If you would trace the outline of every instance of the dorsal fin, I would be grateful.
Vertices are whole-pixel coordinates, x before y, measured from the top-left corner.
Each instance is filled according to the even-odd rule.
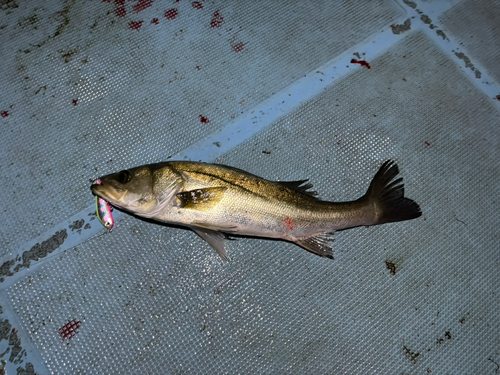
[[[308,183],[308,179],[304,180],[294,181],[277,181],[275,182],[290,189],[310,196],[315,197],[319,194],[315,191],[307,191],[314,186],[310,183]]]

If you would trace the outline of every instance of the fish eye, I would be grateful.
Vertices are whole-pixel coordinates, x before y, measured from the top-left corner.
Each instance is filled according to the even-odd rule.
[[[130,172],[126,170],[125,170],[118,172],[118,181],[123,184],[127,183],[130,180],[131,176]]]

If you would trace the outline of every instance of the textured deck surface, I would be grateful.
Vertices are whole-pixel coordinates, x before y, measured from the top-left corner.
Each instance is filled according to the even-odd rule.
[[[305,373],[364,374],[500,374],[500,186],[500,4],[490,0],[318,2],[314,1],[254,2],[126,0],[77,2],[0,0],[0,131],[0,361],[7,374],[236,374]],[[146,163],[180,159],[225,163],[272,180],[309,179],[324,200],[353,200],[363,194],[379,166],[388,158],[397,161],[405,181],[405,194],[422,205],[423,217],[412,221],[339,232],[334,243],[335,260],[319,258],[290,243],[255,239],[240,239],[226,243],[230,262],[224,261],[192,231],[149,223],[116,211],[117,227],[109,234],[95,218],[89,179]]]

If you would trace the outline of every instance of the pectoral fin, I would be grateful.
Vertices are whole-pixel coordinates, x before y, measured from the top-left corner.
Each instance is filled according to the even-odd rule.
[[[204,188],[188,191],[177,193],[176,196],[177,199],[181,208],[201,210],[205,210],[210,208],[217,204],[223,197],[227,187],[213,187],[211,188]]]
[[[296,244],[311,252],[323,257],[333,259],[332,244],[334,237],[334,232],[328,232],[326,233],[322,233],[318,235],[295,241]]]
[[[213,247],[219,256],[224,260],[229,260],[225,251],[225,237],[223,233],[216,231],[204,228],[196,227],[191,227],[191,229],[197,233],[202,239],[209,243],[211,247]]]

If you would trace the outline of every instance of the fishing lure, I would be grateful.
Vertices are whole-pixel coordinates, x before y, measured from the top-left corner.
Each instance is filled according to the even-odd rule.
[[[96,214],[101,224],[111,232],[114,225],[114,220],[112,214],[112,208],[109,203],[96,195],[95,199],[96,205]],[[96,180],[96,184],[101,184],[100,179]]]

